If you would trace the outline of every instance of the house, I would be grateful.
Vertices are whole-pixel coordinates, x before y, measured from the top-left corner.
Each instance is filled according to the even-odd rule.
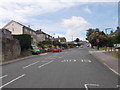
[[[65,37],[61,37],[57,36],[59,37],[54,39],[59,42],[64,43],[66,42],[66,38]]]
[[[12,39],[13,38],[11,34],[11,31],[10,31],[6,29],[0,29],[1,33],[2,31],[1,35],[2,33],[2,38],[7,38]]]
[[[54,38],[52,36],[44,32],[40,29],[41,30],[36,30],[37,37],[37,41],[43,41],[48,40],[52,40]]]
[[[111,32],[108,36],[112,37],[117,35],[118,33],[119,31],[120,33],[120,28],[118,28],[115,32]]]
[[[37,43],[37,39],[36,32],[28,26],[28,27],[24,25],[20,24],[20,23],[13,20],[11,21],[6,25],[2,28],[4,29],[8,29],[7,30],[11,31],[12,35],[18,35],[23,34],[27,34],[31,35],[31,36],[33,39],[33,43]]]

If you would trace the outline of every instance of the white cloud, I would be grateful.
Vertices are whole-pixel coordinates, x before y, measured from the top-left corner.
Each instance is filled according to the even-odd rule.
[[[62,21],[62,25],[67,29],[66,35],[68,38],[69,40],[72,36],[75,37],[80,37],[80,39],[83,39],[83,37],[86,37],[82,35],[83,31],[84,33],[86,29],[87,30],[90,24],[82,17],[72,16],[73,17],[69,19],[65,19]]]
[[[0,21],[11,20],[15,20],[19,22],[29,22],[29,18],[36,15],[40,15],[45,13],[54,12],[55,12],[64,8],[73,7],[71,6],[77,5],[77,2],[66,2],[59,0],[46,0],[42,1],[38,0],[1,0],[0,3]]]
[[[83,9],[85,10],[84,11],[87,13],[92,14],[92,11],[87,7]]]

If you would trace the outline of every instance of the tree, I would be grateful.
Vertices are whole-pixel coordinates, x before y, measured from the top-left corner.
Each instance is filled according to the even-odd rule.
[[[32,40],[31,35],[25,34],[21,35],[13,35],[13,37],[19,40],[20,44],[22,50],[26,50],[30,48],[31,46],[31,42]]]
[[[91,43],[92,47],[95,46],[97,46],[98,44],[96,41],[96,39],[99,39],[99,45],[101,47],[105,46],[108,42],[108,39],[106,35],[102,35],[101,32],[94,32],[88,37],[88,41]]]
[[[87,35],[86,33],[87,38],[94,32],[96,32],[94,31],[96,30],[91,28],[87,30]]]
[[[79,42],[81,40],[78,38],[76,38],[75,42]]]

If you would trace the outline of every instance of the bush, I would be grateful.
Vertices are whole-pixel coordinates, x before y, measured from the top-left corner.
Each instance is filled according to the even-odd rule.
[[[21,50],[26,50],[30,48],[31,46],[31,39],[32,41],[31,35],[25,34],[21,34],[23,35],[13,35],[14,38],[19,40],[21,48]]]

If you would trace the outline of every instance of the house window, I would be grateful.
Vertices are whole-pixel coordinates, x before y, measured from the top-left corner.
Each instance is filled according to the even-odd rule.
[[[23,31],[28,32],[28,30],[26,29]]]
[[[33,35],[36,35],[35,31],[34,33],[33,31]]]
[[[12,28],[12,31],[14,31],[14,28]]]

